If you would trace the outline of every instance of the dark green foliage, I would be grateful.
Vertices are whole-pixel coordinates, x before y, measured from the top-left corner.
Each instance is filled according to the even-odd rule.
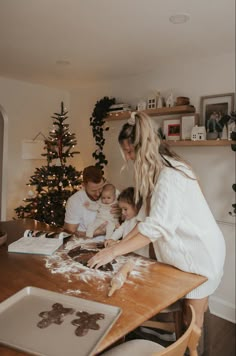
[[[232,112],[230,116],[230,120],[235,122],[236,124],[236,111],[235,111],[233,112]],[[233,211],[231,212],[230,210],[229,214],[233,216],[235,216],[236,214],[236,204],[232,204]],[[231,134],[232,141],[236,139],[236,133],[234,130]],[[236,151],[236,144],[231,144],[231,148],[235,153]],[[236,192],[236,184],[235,182],[232,186],[233,191]]]
[[[50,132],[49,136],[45,141],[47,154],[41,154],[47,158],[47,165],[36,169],[29,182],[27,185],[35,188],[29,190],[34,193],[30,196],[24,199],[25,205],[22,205],[15,209],[18,218],[31,218],[39,221],[49,223],[47,224],[60,227],[64,225],[65,206],[68,198],[80,188],[82,180],[82,172],[77,171],[72,165],[65,166],[67,158],[79,153],[78,151],[71,151],[77,143],[74,134],[69,133],[69,125],[64,123],[67,118],[67,112],[64,111],[63,103],[61,103],[61,113],[59,114],[55,113],[53,117],[52,115],[54,128]]]
[[[235,216],[236,214],[236,204],[232,204],[233,210],[233,212],[229,212],[229,214]],[[236,192],[236,184],[233,184],[232,187],[233,191]]]
[[[53,159],[59,159],[61,164],[66,163],[66,158],[72,157],[76,154],[81,153],[77,151],[71,151],[77,143],[75,136],[75,134],[69,132],[69,125],[63,122],[68,119],[68,111],[65,112],[63,102],[61,104],[61,113],[56,113],[52,116],[53,120],[53,128],[50,130],[48,139],[45,141],[47,153],[44,153],[41,155],[47,157],[48,163],[51,163]]]
[[[90,126],[92,126],[92,130],[93,136],[94,137],[97,148],[96,149],[92,154],[95,160],[96,161],[95,166],[97,166],[103,171],[105,165],[107,165],[108,161],[107,162],[104,152],[103,154],[103,149],[105,142],[104,134],[104,130],[107,131],[109,130],[109,127],[104,128],[105,120],[108,110],[109,109],[111,105],[115,104],[115,98],[104,97],[104,98],[97,102],[95,106],[93,111],[92,116],[90,119]]]

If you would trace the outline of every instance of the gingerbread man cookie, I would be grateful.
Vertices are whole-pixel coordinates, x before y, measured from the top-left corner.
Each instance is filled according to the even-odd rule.
[[[43,318],[42,320],[38,322],[37,326],[40,328],[45,328],[49,326],[49,325],[53,323],[59,325],[64,321],[64,316],[70,314],[72,314],[76,311],[72,308],[64,308],[62,304],[58,303],[56,303],[52,305],[52,310],[50,311],[46,311],[39,313],[39,316]]]
[[[77,319],[72,320],[72,325],[77,326],[75,333],[78,336],[83,336],[87,334],[89,330],[90,329],[94,330],[98,330],[100,327],[97,321],[105,318],[105,315],[100,313],[92,314],[88,314],[90,313],[83,311],[81,311],[76,313],[76,316],[80,317]]]

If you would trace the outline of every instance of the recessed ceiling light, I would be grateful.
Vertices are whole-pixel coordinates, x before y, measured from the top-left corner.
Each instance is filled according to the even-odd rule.
[[[185,23],[190,20],[190,15],[185,13],[178,13],[180,14],[175,14],[171,16],[170,15],[169,21],[174,24],[181,24]]]
[[[58,65],[67,66],[65,65],[70,65],[70,61],[66,60],[57,60],[56,63]]]

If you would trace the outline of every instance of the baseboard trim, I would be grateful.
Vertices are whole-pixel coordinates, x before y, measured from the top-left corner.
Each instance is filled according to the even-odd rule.
[[[236,312],[235,305],[230,303],[226,302],[223,300],[214,296],[211,296],[209,300],[209,304],[210,310],[211,313],[217,316],[233,323],[236,323]]]

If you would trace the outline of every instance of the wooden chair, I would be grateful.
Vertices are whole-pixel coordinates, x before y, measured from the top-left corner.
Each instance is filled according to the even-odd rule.
[[[201,333],[201,331],[195,323],[195,312],[192,306],[190,306],[191,316],[191,321],[189,326],[180,338],[175,342],[169,346],[165,348],[157,343],[147,340],[138,339],[129,341],[117,346],[102,354],[102,356],[133,356],[131,355],[140,356],[183,356],[188,347],[191,356],[198,356],[197,348]]]
[[[167,315],[167,317],[172,316],[172,320],[171,321],[167,321],[155,320],[155,318],[153,318],[144,322],[141,326],[141,327],[159,329],[173,333],[175,333],[176,339],[176,340],[182,335],[183,331],[183,302],[182,300],[178,300],[178,301],[174,303],[167,308],[161,311],[156,317],[157,318],[159,317],[157,316]]]

